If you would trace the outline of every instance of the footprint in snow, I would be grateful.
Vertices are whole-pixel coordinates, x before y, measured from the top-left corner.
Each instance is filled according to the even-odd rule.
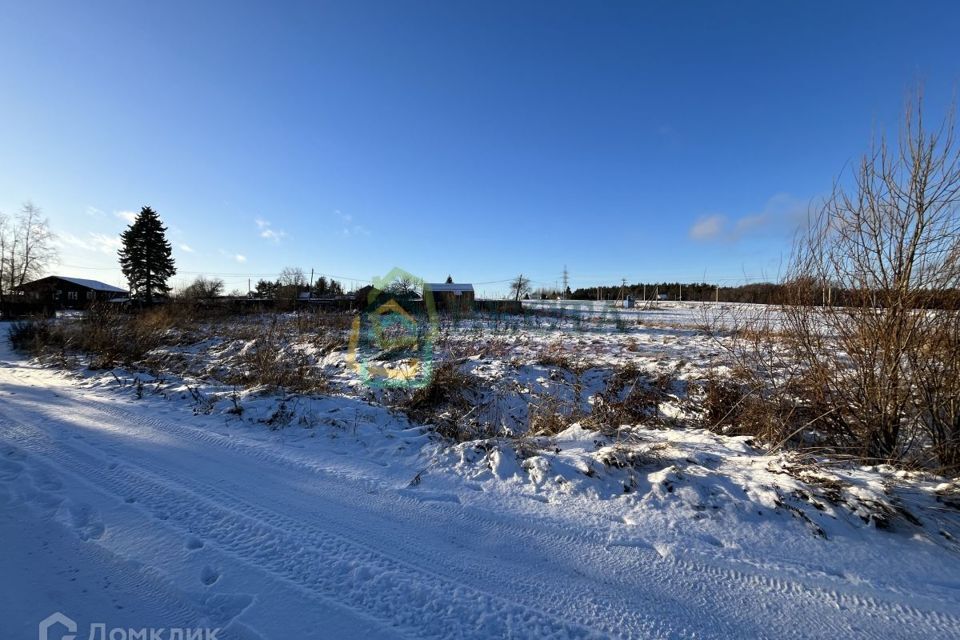
[[[71,520],[71,524],[82,541],[96,540],[102,537],[105,531],[105,526],[96,511],[88,505],[81,505],[79,506],[71,506],[69,509]]]
[[[31,478],[35,486],[42,491],[57,491],[63,488],[63,484],[60,479],[44,472],[34,470],[30,472]]]
[[[214,626],[226,627],[252,603],[254,599],[250,594],[218,594],[209,592],[198,598],[199,605],[205,612]]]
[[[207,586],[211,586],[219,580],[220,576],[220,572],[208,565],[202,569],[200,577],[202,583]]]
[[[192,551],[202,549],[204,546],[204,542],[200,539],[194,536],[190,536],[187,540],[185,544],[185,548]]]
[[[725,546],[722,541],[715,537],[709,534],[704,534],[700,536],[701,540],[713,546],[721,548]]]
[[[16,462],[10,461],[11,460],[0,459],[0,480],[5,481],[13,480],[20,476],[24,469],[24,466]]]

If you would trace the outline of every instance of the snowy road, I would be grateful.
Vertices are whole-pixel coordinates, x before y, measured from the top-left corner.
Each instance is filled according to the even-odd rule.
[[[101,621],[108,628],[220,627],[220,638],[485,637],[958,637],[960,630],[957,582],[916,589],[895,581],[881,584],[769,558],[734,561],[723,555],[669,553],[640,537],[613,541],[601,508],[576,514],[529,498],[510,500],[454,477],[411,488],[408,483],[418,469],[404,458],[353,461],[339,449],[309,448],[229,430],[222,421],[82,388],[67,376],[35,367],[7,351],[0,353],[0,552],[0,618],[5,638],[36,638],[38,621],[59,610],[86,628]]]

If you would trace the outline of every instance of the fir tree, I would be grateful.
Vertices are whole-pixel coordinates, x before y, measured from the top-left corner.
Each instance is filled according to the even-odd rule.
[[[166,294],[170,289],[166,281],[176,273],[171,246],[165,236],[166,229],[155,212],[149,207],[143,207],[134,221],[121,236],[123,246],[119,252],[121,268],[135,297],[140,298],[151,304],[155,294]]]

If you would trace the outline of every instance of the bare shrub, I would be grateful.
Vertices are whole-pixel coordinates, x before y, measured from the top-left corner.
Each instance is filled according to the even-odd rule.
[[[921,348],[909,355],[911,370],[916,373],[917,389],[914,409],[925,433],[930,441],[931,449],[945,472],[956,476],[960,471],[960,331],[955,325],[960,319],[960,315],[953,313],[953,324],[946,323],[928,334]]]
[[[247,386],[261,386],[281,388],[304,393],[323,391],[327,386],[326,380],[310,360],[309,356],[301,349],[291,347],[289,343],[293,336],[280,316],[271,316],[268,322],[261,324],[252,344],[242,357],[240,363],[243,370],[241,377],[229,381],[235,384],[243,384]]]
[[[714,371],[692,389],[689,400],[699,412],[699,426],[722,434],[754,436],[773,450],[786,445],[822,446],[838,444],[826,434],[816,432],[815,417],[831,410],[815,402],[806,385],[810,383],[804,364],[795,355],[790,336],[784,333],[779,309],[768,307],[761,310],[729,307],[712,316],[705,315],[704,326],[725,355],[724,362],[731,367],[729,372]]]
[[[50,320],[42,319],[37,319],[20,321],[12,323],[8,330],[8,338],[14,349],[32,353],[40,353],[47,346],[53,343],[53,333]]]
[[[557,341],[547,347],[537,358],[536,363],[543,366],[554,367],[573,371],[577,368],[574,363],[565,352],[561,342]]]
[[[137,314],[130,314],[105,306],[95,306],[82,319],[71,321],[31,321],[11,334],[15,347],[28,349],[36,355],[45,355],[54,351],[83,353],[89,355],[89,366],[95,369],[110,368],[119,364],[129,365],[140,361],[146,353],[162,344],[172,325],[172,316],[165,310],[147,310]]]
[[[864,459],[897,462],[910,455],[912,444],[929,440],[944,467],[956,468],[960,450],[958,427],[957,345],[960,340],[957,299],[960,288],[960,156],[952,117],[933,130],[924,125],[921,100],[907,110],[899,142],[893,146],[881,139],[862,160],[849,187],[838,186],[812,218],[809,230],[798,239],[789,271],[790,303],[784,307],[785,328],[794,356],[804,366],[804,390],[809,404],[830,409],[816,420],[817,427],[834,435],[850,452]]]
[[[468,420],[469,415],[475,406],[470,397],[477,388],[474,379],[460,371],[456,361],[446,361],[434,367],[432,379],[425,385],[415,390],[412,394],[400,407],[416,422],[433,424],[440,435],[459,441],[471,440],[481,434],[477,424]]]
[[[662,425],[663,421],[659,411],[659,405],[668,398],[668,391],[673,383],[673,378],[665,373],[652,377],[642,372],[632,363],[628,363],[615,372],[604,391],[595,396],[591,413],[581,421],[586,428],[596,430],[609,437],[620,437],[621,427],[640,425],[653,426]]]
[[[637,470],[645,468],[661,466],[661,454],[669,448],[667,444],[662,442],[644,445],[619,443],[600,449],[596,454],[597,460],[608,467],[620,469],[632,469]]]
[[[781,385],[772,385],[752,375],[730,377],[719,375],[710,375],[703,382],[698,391],[693,394],[693,400],[700,408],[699,423],[703,428],[726,435],[743,435],[752,436],[765,443],[773,450],[788,444],[799,444],[803,441],[804,431],[810,425],[803,422],[807,413],[793,396]]]
[[[575,409],[556,396],[550,395],[542,395],[528,405],[528,422],[526,433],[532,436],[553,436],[565,430],[575,418]]]

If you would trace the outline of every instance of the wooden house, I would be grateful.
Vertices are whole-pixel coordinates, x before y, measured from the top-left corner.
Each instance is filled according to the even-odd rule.
[[[86,309],[93,303],[126,297],[129,291],[96,280],[61,276],[50,276],[19,285],[14,290],[14,300],[32,304],[42,304],[52,309]]]
[[[459,312],[473,310],[475,295],[473,285],[466,283],[423,283],[423,299],[427,300],[428,296],[432,296],[437,311],[454,311]]]

